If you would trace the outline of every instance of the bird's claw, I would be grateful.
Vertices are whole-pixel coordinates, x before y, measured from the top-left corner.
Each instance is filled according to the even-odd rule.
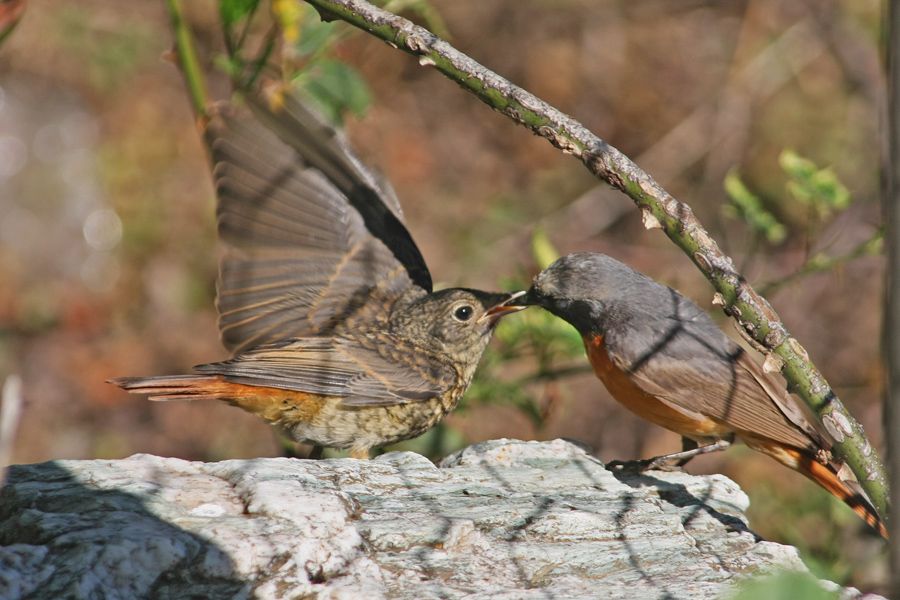
[[[606,463],[606,468],[610,471],[634,473],[641,473],[652,470],[663,471],[680,471],[681,467],[677,463],[657,457],[658,458],[624,461],[615,460]]]
[[[620,472],[630,472],[639,473],[645,471],[649,465],[649,461],[645,460],[632,460],[626,461],[614,460],[606,463],[606,470]]]

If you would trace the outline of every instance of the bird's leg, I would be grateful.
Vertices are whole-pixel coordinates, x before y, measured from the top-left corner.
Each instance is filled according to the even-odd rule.
[[[612,461],[606,464],[607,469],[624,470],[633,470],[639,472],[650,470],[670,470],[684,464],[696,456],[723,450],[731,445],[732,439],[722,439],[708,445],[700,446],[694,442],[693,449],[689,447],[683,451],[659,456],[650,459],[622,462],[624,461]],[[683,446],[689,445],[683,442]]]
[[[364,448],[352,447],[349,453],[351,458],[362,460],[368,460],[370,456],[369,455],[369,448]]]
[[[697,449],[699,446],[698,442],[688,437],[682,436],[682,452],[686,452]],[[686,465],[696,455],[692,455],[687,457],[680,459],[674,464],[680,468]]]
[[[322,459],[324,450],[324,446],[319,445],[315,443],[306,457],[307,459],[312,460],[318,460]]]
[[[663,468],[669,465],[679,467],[685,464],[696,456],[723,450],[729,447],[733,442],[729,439],[722,439],[713,443],[701,446],[694,442],[694,447],[683,451],[655,457],[646,461],[646,466],[641,470],[649,470]]]

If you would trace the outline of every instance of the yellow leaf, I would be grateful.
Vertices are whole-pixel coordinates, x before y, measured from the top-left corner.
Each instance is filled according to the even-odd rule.
[[[303,8],[298,0],[273,0],[271,5],[273,16],[281,29],[283,37],[286,43],[293,45],[299,40],[300,34],[300,25],[303,14]]]

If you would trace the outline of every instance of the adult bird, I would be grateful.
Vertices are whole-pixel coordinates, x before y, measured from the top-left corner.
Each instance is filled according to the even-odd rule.
[[[676,291],[658,283],[609,256],[595,253],[576,253],[560,258],[537,276],[527,294],[516,302],[538,305],[572,324],[580,332],[594,372],[615,399],[639,416],[699,444],[697,449],[645,461],[645,468],[727,447],[735,438],[811,479],[848,505],[885,538],[887,530],[872,505],[854,485],[838,476],[842,466],[830,453],[834,441],[808,409],[789,394],[781,381],[763,371],[738,344],[728,338],[699,306]]]

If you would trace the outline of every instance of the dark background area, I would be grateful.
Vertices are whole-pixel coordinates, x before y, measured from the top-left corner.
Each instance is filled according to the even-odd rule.
[[[112,376],[175,373],[227,356],[218,341],[213,305],[216,264],[214,201],[206,160],[178,70],[166,57],[172,38],[163,2],[92,0],[74,3],[44,0],[30,2],[24,19],[0,53],[0,375],[21,374],[26,401],[12,460],[21,464],[57,458],[117,458],[143,452],[201,460],[280,455],[283,447],[268,425],[222,403],[150,403],[103,383]],[[814,1],[498,0],[490,2],[434,0],[456,47],[579,120],[625,153],[693,209],[753,283],[777,281],[796,270],[816,249],[839,254],[869,237],[880,222],[878,199],[883,81],[879,66],[880,4],[873,0]],[[348,119],[347,130],[362,159],[388,176],[403,203],[409,227],[439,284],[500,289],[513,277],[524,283],[536,271],[529,240],[539,226],[561,252],[596,249],[614,256],[687,294],[709,310],[712,290],[683,254],[658,231],[645,231],[629,199],[598,184],[578,163],[489,109],[436,72],[360,33],[339,44],[336,55],[362,73],[373,95],[365,117]],[[883,260],[869,256],[789,284],[768,298],[878,447],[882,447],[880,335]],[[855,515],[803,478],[742,447],[691,463],[692,473],[722,472],[738,481],[750,495],[752,527],[766,538],[802,546],[807,561],[828,576],[869,590],[887,580],[881,542],[867,534]],[[590,446],[605,460],[653,456],[680,448],[677,436],[640,421],[615,403],[592,375],[585,374],[533,385],[543,419],[537,421],[507,402],[471,402],[446,420],[450,446],[499,437],[533,439],[574,438]],[[790,200],[777,158],[786,147],[836,171],[855,203],[808,243],[807,213]],[[788,227],[787,240],[777,245],[754,245],[743,224],[723,217],[723,179],[732,167]],[[212,65],[222,46],[215,2],[191,1],[186,7],[216,98],[228,97],[227,79]],[[516,361],[510,372],[528,372],[528,361]]]

